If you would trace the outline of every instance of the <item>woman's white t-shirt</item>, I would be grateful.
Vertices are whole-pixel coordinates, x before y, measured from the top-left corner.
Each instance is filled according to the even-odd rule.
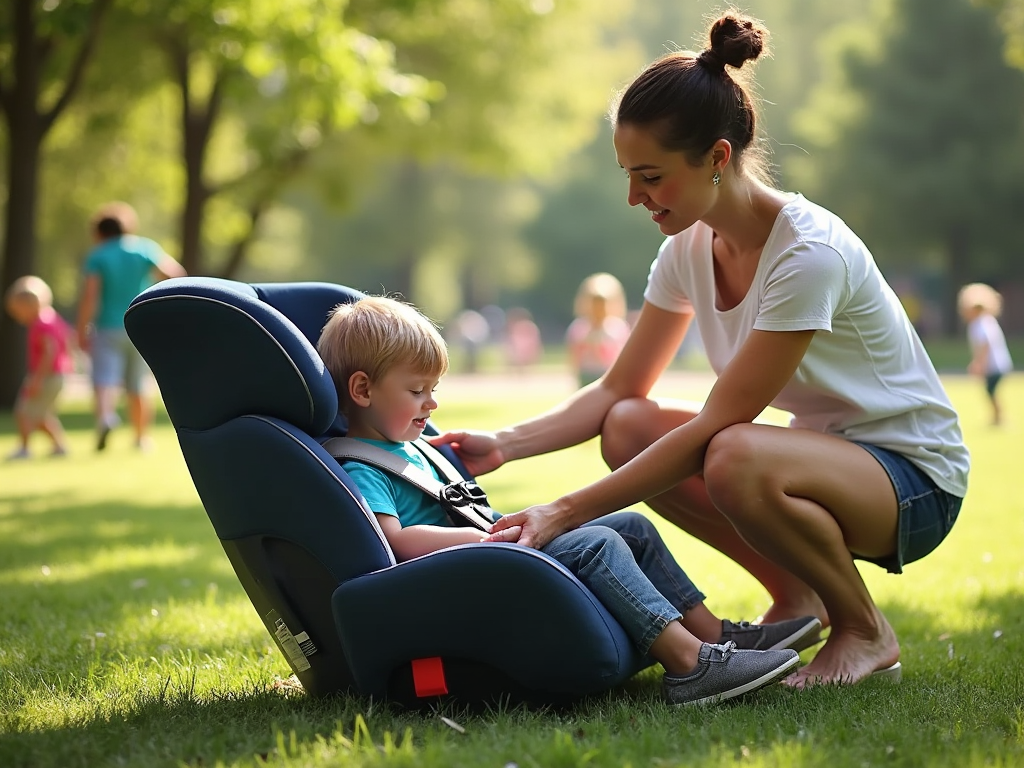
[[[793,414],[792,427],[809,429],[873,445],[904,455],[944,490],[961,498],[966,494],[969,458],[955,413],[927,353],[894,292],[884,280],[865,244],[837,216],[797,195],[783,207],[764,246],[751,287],[739,305],[725,311],[717,310],[712,248],[713,230],[701,222],[665,240],[651,269],[644,299],[667,312],[694,313],[713,371],[720,374],[753,330],[780,331],[818,330],[796,372],[771,405]]]

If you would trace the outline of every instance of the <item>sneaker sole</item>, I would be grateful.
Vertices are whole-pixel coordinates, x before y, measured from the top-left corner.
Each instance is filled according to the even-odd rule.
[[[817,618],[810,622],[782,640],[771,646],[766,650],[775,650],[790,649],[799,652],[823,641],[821,634],[821,622]]]
[[[792,669],[800,664],[800,657],[794,656],[775,669],[754,680],[732,689],[715,695],[680,703],[681,706],[713,704],[757,690],[770,684],[784,676]]]

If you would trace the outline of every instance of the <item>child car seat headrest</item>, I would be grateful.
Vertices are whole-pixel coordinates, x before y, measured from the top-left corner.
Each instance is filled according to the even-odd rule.
[[[279,293],[271,288],[212,278],[176,278],[154,285],[135,298],[124,317],[128,334],[162,384],[164,402],[175,428],[204,430],[241,415],[256,414],[279,418],[314,436],[324,433],[337,417],[337,392],[328,372],[310,340],[310,333],[317,337],[331,307],[360,295],[336,285],[310,284],[304,302],[300,286]],[[261,292],[284,308],[298,313],[306,327],[305,331],[260,296]]]

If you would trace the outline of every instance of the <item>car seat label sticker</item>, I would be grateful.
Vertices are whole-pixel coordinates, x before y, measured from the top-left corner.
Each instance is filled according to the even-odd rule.
[[[306,632],[303,631],[295,635],[295,639],[305,656],[309,656],[317,652],[317,648]]]
[[[279,616],[276,611],[272,611],[267,615],[274,625],[274,633],[282,650],[297,673],[309,670],[311,666],[296,639],[283,620]],[[302,631],[301,635],[309,642],[306,633]]]

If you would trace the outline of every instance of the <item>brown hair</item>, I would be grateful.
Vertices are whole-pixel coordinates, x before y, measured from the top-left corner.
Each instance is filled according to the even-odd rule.
[[[106,237],[116,236],[122,234],[133,234],[137,231],[138,225],[137,215],[133,207],[127,203],[119,201],[113,201],[104,204],[94,213],[90,220],[90,228]]]
[[[768,31],[758,21],[730,10],[714,21],[709,30],[709,47],[699,53],[679,51],[665,55],[648,66],[618,97],[612,108],[612,123],[650,127],[661,146],[666,150],[682,152],[692,164],[699,165],[718,139],[727,139],[732,146],[736,162],[757,178],[767,182],[767,163],[755,144],[757,121],[755,105],[738,70],[748,61],[754,60],[767,51]]]
[[[411,365],[421,374],[439,377],[448,371],[449,363],[447,347],[436,326],[413,306],[389,297],[367,296],[355,302],[337,305],[332,311],[317,343],[317,349],[334,381],[338,392],[341,412],[348,413],[348,381],[353,374],[361,370],[375,383],[396,366]]]

